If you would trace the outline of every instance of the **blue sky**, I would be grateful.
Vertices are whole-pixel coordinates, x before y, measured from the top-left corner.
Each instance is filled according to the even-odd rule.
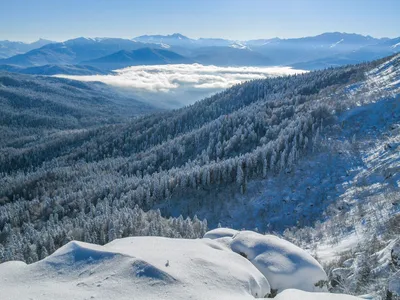
[[[11,40],[34,41],[40,37],[59,41],[81,36],[90,37],[117,37],[130,38],[144,34],[167,34],[178,32],[193,38],[204,37],[220,37],[241,40],[249,39],[279,37],[283,38],[309,36],[331,31],[352,32],[379,37],[387,36],[391,37],[400,36],[400,0],[201,0],[0,0],[0,40],[7,39]]]

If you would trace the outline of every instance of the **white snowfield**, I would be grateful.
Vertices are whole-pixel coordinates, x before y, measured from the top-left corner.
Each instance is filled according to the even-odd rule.
[[[270,284],[272,289],[278,292],[291,288],[312,292],[322,292],[327,291],[326,284],[327,280],[327,275],[319,263],[309,254],[305,251],[287,241],[272,235],[264,235],[251,231],[237,231],[234,235],[232,230],[227,231],[225,228],[219,228],[206,233],[205,238],[214,238],[214,240],[222,242],[222,244],[227,245],[235,252],[245,257],[266,277]]]
[[[269,294],[270,288],[267,280],[250,262],[215,242],[207,239],[197,240],[176,239],[156,237],[134,237],[116,240],[104,246],[100,246],[79,242],[70,242],[46,259],[30,265],[19,262],[9,262],[0,265],[0,300],[44,299],[48,300],[91,299],[113,299],[117,300],[130,299],[175,299],[252,299]]]
[[[288,242],[272,236],[265,236],[249,231],[238,232],[226,229],[217,229],[206,234],[206,237],[217,237],[213,240],[209,238],[193,240],[156,237],[135,237],[119,239],[104,246],[72,241],[45,259],[30,265],[16,261],[0,264],[0,300],[16,300],[33,299],[37,300],[112,299],[118,300],[131,299],[164,299],[168,300],[193,299],[244,299],[264,298],[271,293],[270,283],[280,291],[287,288],[298,288],[310,291],[318,290],[314,285],[315,281],[326,279],[326,275],[316,261],[304,251]],[[343,299],[358,299],[354,297],[321,293],[312,293],[296,290],[285,290],[276,297],[281,300],[316,299],[338,300]],[[244,252],[246,258],[234,252]],[[227,244],[229,238],[231,242]]]

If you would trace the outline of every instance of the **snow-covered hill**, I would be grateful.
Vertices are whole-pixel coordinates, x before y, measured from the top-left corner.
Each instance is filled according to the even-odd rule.
[[[218,228],[215,232],[207,233],[205,238],[196,240],[176,239],[157,237],[140,237],[119,239],[103,246],[74,241],[67,244],[45,259],[33,264],[27,265],[23,262],[11,261],[0,265],[0,287],[2,300],[38,299],[42,300],[65,299],[169,299],[173,300],[186,299],[248,299],[263,298],[287,290],[277,296],[277,299],[357,299],[349,296],[332,295],[325,293],[312,293],[327,289],[318,280],[326,281],[326,275],[319,264],[306,252],[288,242],[272,236],[265,236],[252,232],[234,232]],[[292,290],[296,287],[310,292]],[[249,255],[258,255],[254,261]]]

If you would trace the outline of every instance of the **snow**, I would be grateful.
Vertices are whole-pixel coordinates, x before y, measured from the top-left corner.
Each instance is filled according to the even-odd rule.
[[[231,44],[230,47],[238,49],[248,49],[250,48],[245,45],[239,42],[234,42],[236,43]]]
[[[398,267],[400,267],[400,238],[393,242],[391,249],[391,259],[393,263],[394,264]]]
[[[196,240],[174,239],[155,237],[135,237],[116,240],[104,246],[99,246],[81,242],[70,242],[42,261],[29,265],[19,262],[9,262],[0,265],[0,287],[2,300],[37,299],[45,300],[62,299],[163,299],[252,299],[256,297],[263,297],[271,291],[268,282],[264,277],[249,261],[218,243],[209,239]]]
[[[350,296],[326,294],[324,288],[317,288],[314,283],[320,280],[326,280],[326,276],[320,265],[307,253],[293,244],[274,236],[247,231],[238,231],[225,228],[219,228],[206,233],[207,238],[199,239],[178,239],[159,237],[134,237],[119,239],[103,246],[74,241],[70,242],[43,260],[29,265],[18,261],[13,261],[0,264],[0,282],[1,300],[38,299],[42,300],[97,299],[163,299],[168,300],[199,299],[240,300],[264,298],[273,293],[278,293],[277,300],[315,299],[330,300],[343,299],[347,300],[356,299]]]
[[[288,289],[279,294],[274,298],[277,300],[355,300],[360,299],[360,298],[353,296],[340,294],[320,293],[312,293],[299,290],[292,289]]]
[[[396,48],[400,46],[400,43],[398,43],[394,45],[393,44],[392,48]]]
[[[233,229],[227,228],[218,228],[207,232],[204,236],[204,238],[215,239],[223,238],[225,237],[229,237],[231,238],[238,233],[238,231]]]
[[[393,275],[389,282],[389,286],[388,288],[391,293],[397,296],[400,296],[400,271],[399,271]]]
[[[338,243],[334,245],[325,243],[318,244],[316,252],[319,259],[321,263],[328,263],[340,257],[342,253],[355,248],[360,242],[360,239],[355,232],[354,232],[346,236],[342,237]]]
[[[272,235],[264,235],[250,231],[242,231],[235,233],[225,229],[217,229],[205,234],[205,237],[213,238],[217,241],[221,241],[223,245],[228,245],[233,251],[242,255],[248,259],[269,281],[271,288],[280,292],[286,289],[293,288],[312,292],[319,291],[327,291],[325,286],[320,287],[315,284],[327,281],[327,275],[321,266],[310,254],[291,243],[287,241]]]
[[[168,49],[172,47],[171,46],[167,44],[163,43],[160,44],[162,48]]]
[[[344,41],[344,39],[342,39],[337,42],[331,45],[330,48],[333,48]]]

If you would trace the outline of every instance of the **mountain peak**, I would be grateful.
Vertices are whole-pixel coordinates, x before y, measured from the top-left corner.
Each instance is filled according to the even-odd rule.
[[[189,39],[189,38],[179,33],[175,33],[169,36],[170,37],[171,37],[179,39]]]

